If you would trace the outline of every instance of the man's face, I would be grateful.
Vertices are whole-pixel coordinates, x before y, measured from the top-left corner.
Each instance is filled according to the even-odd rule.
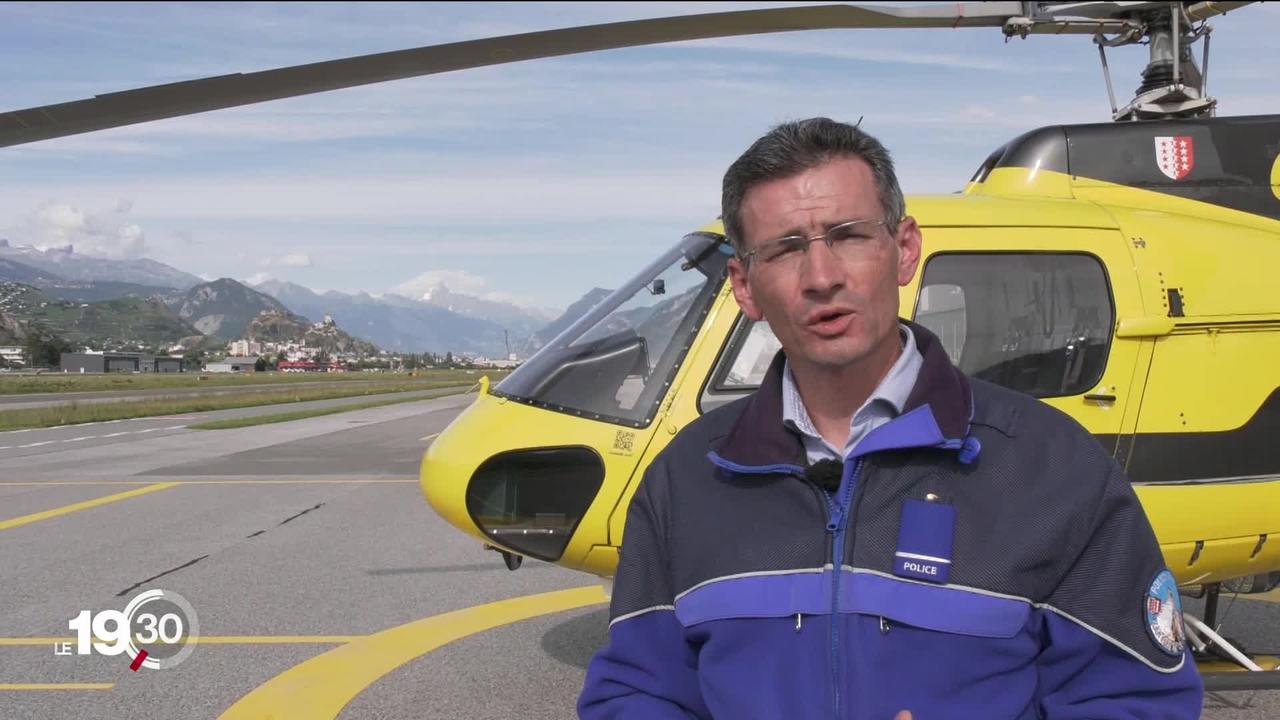
[[[917,224],[910,218],[902,221],[894,235],[882,224],[866,228],[867,240],[836,254],[818,239],[790,263],[765,263],[759,253],[744,262],[733,258],[729,265],[734,294],[745,315],[753,320],[766,319],[792,360],[833,368],[860,362],[897,335],[898,289],[912,280],[919,260],[921,239]],[[786,235],[818,236],[834,225],[852,220],[894,220],[884,218],[871,169],[864,160],[852,158],[838,158],[794,176],[756,185],[745,194],[740,211],[747,253]]]

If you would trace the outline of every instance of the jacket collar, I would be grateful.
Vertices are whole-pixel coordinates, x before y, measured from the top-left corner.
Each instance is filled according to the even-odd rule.
[[[961,450],[961,462],[970,462],[978,452],[976,439],[967,437],[973,413],[973,401],[968,379],[952,362],[937,337],[919,324],[900,320],[911,329],[923,361],[918,378],[899,417],[868,435],[859,447],[858,455],[879,450],[906,447],[939,447]],[[709,454],[710,459],[723,468],[737,472],[802,472],[806,464],[806,454],[800,437],[784,425],[782,409],[782,375],[786,356],[780,350],[773,360],[758,390],[752,395],[723,442]]]

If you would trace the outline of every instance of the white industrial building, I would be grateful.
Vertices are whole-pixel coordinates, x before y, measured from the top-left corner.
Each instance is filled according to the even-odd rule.
[[[221,360],[207,363],[204,367],[205,372],[217,373],[254,372],[259,358],[246,356],[229,356]]]

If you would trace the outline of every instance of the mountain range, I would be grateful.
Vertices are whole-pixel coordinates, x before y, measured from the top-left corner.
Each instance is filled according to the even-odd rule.
[[[297,284],[279,281],[270,281],[255,286],[292,310],[309,317],[329,316],[347,330],[388,350],[403,352],[461,352],[481,354],[491,357],[505,357],[507,341],[503,326],[493,321],[477,317],[468,317],[445,308],[396,295],[384,295],[376,298],[366,293],[350,294],[332,291],[321,294]],[[518,337],[510,337],[513,346]]]
[[[62,281],[94,282],[109,281],[183,289],[189,288],[204,281],[200,278],[157,261],[145,258],[119,260],[96,257],[75,252],[72,245],[42,250],[29,245],[13,245],[7,240],[0,237],[0,259],[9,260],[50,274]]]
[[[453,352],[502,357],[512,354],[526,358],[607,295],[607,290],[595,288],[557,317],[554,310],[534,308],[463,294],[439,284],[415,299],[394,294],[343,293],[335,291],[320,293],[294,283],[272,280],[252,286],[227,278],[208,281],[151,259],[113,260],[78,254],[71,246],[42,250],[29,246],[15,246],[0,238],[0,279],[37,288],[48,300],[99,307],[81,322],[74,334],[84,339],[94,335],[85,324],[103,313],[111,314],[102,303],[116,302],[115,310],[142,312],[156,322],[157,306],[167,308],[172,318],[154,327],[190,331],[226,341],[246,336],[256,318],[263,313],[286,318],[285,326],[308,325],[328,317],[353,336],[393,352]],[[129,327],[121,320],[103,318],[112,334]],[[134,303],[117,303],[130,298]]]

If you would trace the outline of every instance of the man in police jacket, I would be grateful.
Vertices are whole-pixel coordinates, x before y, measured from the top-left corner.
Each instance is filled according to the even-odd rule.
[[[690,423],[652,463],[630,505],[612,597],[609,642],[591,661],[577,711],[591,719],[937,718],[1134,720],[1199,718],[1204,688],[1180,633],[1177,586],[1163,561],[1153,532],[1121,468],[1089,433],[1066,415],[1031,397],[963,375],[931,332],[899,317],[898,288],[912,281],[921,255],[921,231],[906,211],[890,157],[880,142],[854,126],[818,118],[780,125],[758,140],[726,171],[723,188],[723,222],[737,256],[728,265],[735,298],[748,319],[767,321],[783,346],[757,392]]]

